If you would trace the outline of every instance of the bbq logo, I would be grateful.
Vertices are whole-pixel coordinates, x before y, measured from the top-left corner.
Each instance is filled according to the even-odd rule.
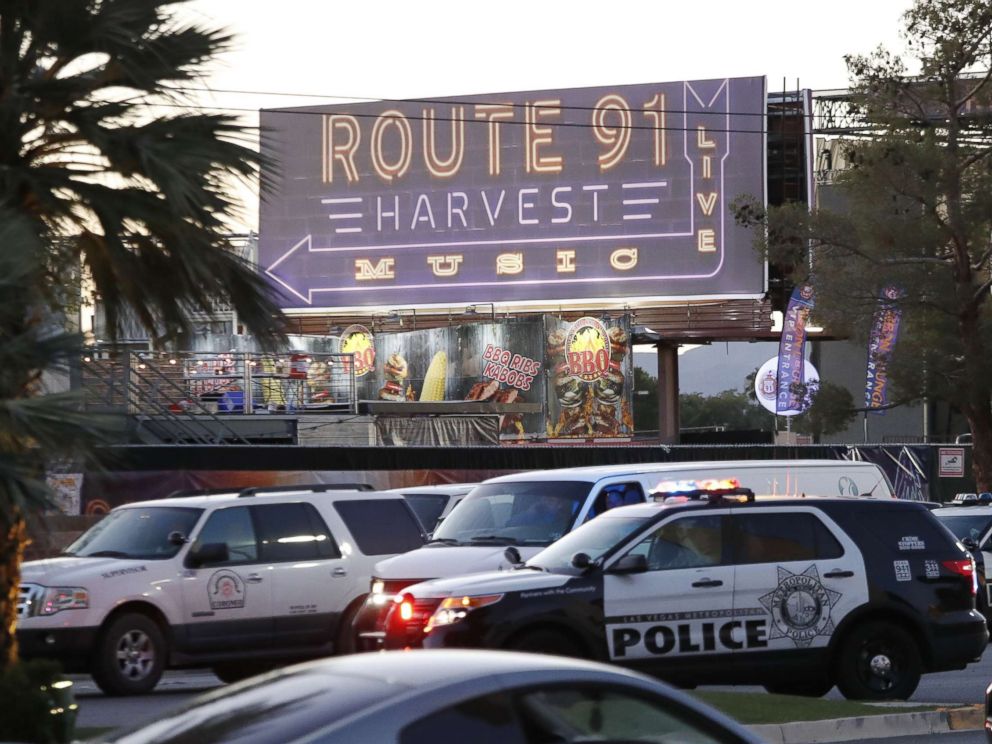
[[[354,353],[355,377],[362,377],[374,369],[375,361],[375,352],[373,335],[366,327],[356,324],[345,329],[341,336],[340,352],[344,354]],[[347,370],[347,360],[345,364]]]
[[[603,323],[594,317],[583,317],[573,323],[569,329],[565,345],[565,356],[569,374],[585,381],[594,381],[605,377],[610,367],[610,338]]]
[[[817,636],[828,636],[834,631],[834,625],[830,615],[831,609],[843,594],[823,587],[815,563],[799,575],[778,566],[778,585],[775,590],[759,598],[760,602],[771,615],[773,620],[769,640],[788,637],[800,648],[808,647]]]
[[[243,608],[245,604],[245,587],[243,581],[235,572],[228,570],[221,570],[214,573],[208,582],[208,596],[211,609],[218,610]]]

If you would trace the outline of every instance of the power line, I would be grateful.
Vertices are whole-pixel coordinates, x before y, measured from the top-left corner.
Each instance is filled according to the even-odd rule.
[[[151,107],[175,108],[188,110],[248,113],[259,113],[310,116],[326,116],[329,112],[282,109],[258,109],[241,107],[149,102],[145,101],[133,104]],[[404,119],[410,121],[461,122],[484,125],[488,125],[489,121],[485,119],[441,117],[428,117],[405,114],[401,117],[393,116],[384,117],[380,114],[367,114],[347,111],[340,113],[360,119]],[[612,130],[692,132],[697,130],[681,126],[663,126],[627,125],[618,123],[603,127]],[[707,133],[753,134],[768,135],[769,129],[742,129],[722,127],[707,127]],[[597,128],[596,124],[575,122],[558,122],[542,121],[538,123],[542,127],[549,127],[590,129]],[[499,120],[500,124],[516,126],[529,126],[529,121]],[[743,115],[743,112],[716,112],[723,116],[732,116]],[[796,136],[803,136],[803,132],[798,132]]]
[[[282,97],[339,99],[370,104],[379,103],[406,103],[460,105],[470,106],[481,105],[490,105],[511,106],[515,108],[525,108],[531,104],[508,101],[474,100],[418,98],[398,99],[350,96],[344,95],[310,94],[268,91],[256,91],[232,89],[171,86],[167,89],[182,92],[216,93],[261,96],[277,96]],[[562,105],[552,107],[538,106],[536,108],[553,108],[564,110],[595,112],[599,111],[608,112],[617,110],[610,107]],[[722,115],[727,112],[713,111],[698,111],[665,108],[657,110],[662,113],[673,114],[698,113],[712,115]],[[767,113],[757,112],[734,112],[734,115],[764,117]],[[314,105],[336,105],[330,103]],[[271,111],[281,109],[265,109]]]

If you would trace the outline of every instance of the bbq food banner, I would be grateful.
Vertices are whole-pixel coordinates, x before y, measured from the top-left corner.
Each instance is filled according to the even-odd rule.
[[[543,321],[507,321],[499,323],[466,325],[377,335],[374,339],[375,364],[367,382],[359,381],[361,399],[394,402],[490,401],[500,404],[527,403],[545,404],[543,345]],[[501,439],[520,439],[544,436],[544,413],[508,413],[500,415],[499,432]]]
[[[629,318],[588,318],[569,323],[548,315],[534,320],[508,320],[374,335],[364,326],[351,326],[341,337],[341,351],[353,353],[359,400],[392,402],[492,402],[498,416],[499,440],[507,442],[560,437],[588,439],[626,437],[633,433],[631,413],[632,365]],[[529,411],[513,410],[513,404],[534,404]],[[465,413],[452,404],[451,414]],[[409,415],[417,415],[417,406],[410,406]],[[408,415],[394,411],[384,415]]]
[[[626,437],[633,434],[631,403],[633,376],[629,318],[605,318],[585,317],[568,324],[548,315],[546,321],[546,359],[549,371],[548,414],[546,430],[548,438],[571,438],[592,439]]]

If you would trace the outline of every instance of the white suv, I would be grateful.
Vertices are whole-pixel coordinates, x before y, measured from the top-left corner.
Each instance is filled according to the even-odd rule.
[[[349,622],[367,593],[374,562],[419,547],[425,538],[415,514],[401,494],[288,487],[280,492],[252,488],[238,493],[144,501],[119,507],[75,541],[59,558],[24,563],[18,602],[18,640],[23,658],[47,657],[59,660],[67,671],[87,671],[107,694],[135,694],[152,690],[166,667],[209,666],[225,681],[248,675],[264,665],[350,650]]]

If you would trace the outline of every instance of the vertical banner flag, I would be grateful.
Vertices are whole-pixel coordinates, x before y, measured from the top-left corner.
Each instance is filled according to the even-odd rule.
[[[795,287],[790,298],[784,318],[778,357],[776,413],[801,412],[804,406],[801,394],[793,388],[804,383],[804,373],[806,328],[808,317],[814,306],[814,292],[812,286],[806,284]]]
[[[879,298],[879,307],[875,312],[869,338],[865,394],[865,405],[868,410],[879,415],[883,414],[887,402],[888,362],[897,340],[901,317],[901,310],[897,304],[903,293],[900,288],[891,285],[882,289]]]

